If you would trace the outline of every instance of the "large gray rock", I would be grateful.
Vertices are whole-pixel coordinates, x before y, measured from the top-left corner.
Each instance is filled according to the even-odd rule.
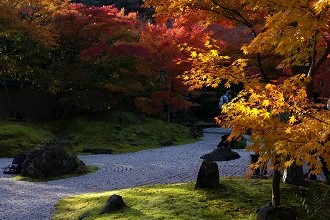
[[[196,189],[203,188],[209,188],[214,189],[219,188],[220,185],[219,180],[219,171],[218,166],[215,162],[208,160],[203,160],[202,164],[198,173],[198,175],[195,187]]]
[[[22,168],[21,175],[29,177],[36,178],[55,177],[63,175],[77,173],[86,171],[87,169],[84,163],[77,158],[76,156],[69,154],[65,151],[63,147],[55,146],[50,144],[43,146],[39,147],[32,150],[27,153],[26,158],[23,164],[22,163]]]

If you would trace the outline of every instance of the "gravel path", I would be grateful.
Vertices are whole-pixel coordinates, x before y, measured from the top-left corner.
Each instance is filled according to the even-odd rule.
[[[200,156],[215,149],[222,135],[229,131],[218,128],[209,128],[204,130],[204,136],[201,141],[192,144],[141,151],[133,153],[116,155],[99,155],[79,156],[88,165],[96,165],[100,168],[98,172],[92,174],[66,179],[44,182],[37,182],[35,183],[11,180],[12,175],[4,175],[2,170],[0,176],[0,220],[46,219],[50,219],[54,210],[54,204],[60,199],[66,197],[89,192],[94,192],[133,187],[147,184],[164,183],[187,182],[196,180],[201,161]],[[236,160],[219,162],[218,161],[220,176],[244,176],[247,171],[247,166],[249,162],[249,154],[244,150],[236,150],[242,157]],[[5,159],[0,159],[0,168],[4,167],[10,164],[12,159],[9,158]]]

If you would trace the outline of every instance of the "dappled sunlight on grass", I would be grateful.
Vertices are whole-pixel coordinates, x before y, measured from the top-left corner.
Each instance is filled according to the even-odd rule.
[[[220,188],[216,190],[196,190],[193,183],[171,184],[162,185],[144,186],[134,188],[98,193],[91,193],[64,199],[59,202],[56,206],[56,210],[53,220],[66,219],[77,219],[82,215],[89,216],[83,219],[105,219],[132,220],[151,219],[149,220],[162,219],[186,220],[217,219],[227,220],[236,219],[244,219],[249,220],[256,219],[256,209],[270,201],[271,191],[271,180],[234,179],[229,178],[221,180]],[[117,194],[122,196],[128,207],[122,210],[115,212],[101,215],[100,211],[108,198],[111,194]],[[299,207],[299,200],[293,195],[300,188],[291,185],[282,184],[282,189],[286,192],[282,203],[292,206],[301,211]],[[326,190],[330,187],[322,185],[322,190]]]
[[[222,181],[220,190],[195,190],[193,183],[147,186],[95,194],[86,194],[76,197],[68,198],[61,201],[57,204],[54,219],[77,219],[81,215],[85,213],[90,213],[88,219],[176,219],[213,219],[223,215],[223,219],[230,219],[234,216],[238,219],[254,219],[255,213],[255,204],[249,203],[245,206],[243,205],[250,196],[243,193],[250,184],[244,184],[246,180],[242,179],[234,180],[227,179]],[[113,194],[117,194],[121,195],[128,206],[125,210],[109,214],[100,215],[99,212],[109,196]],[[269,190],[269,181],[263,181],[259,183],[265,190]],[[264,203],[267,199],[260,200],[260,205]],[[252,195],[250,201],[254,200],[256,195]],[[232,184],[238,184],[242,186],[233,187]],[[262,189],[257,195],[264,194]],[[232,198],[237,194],[238,198]],[[236,191],[234,195],[231,194]]]

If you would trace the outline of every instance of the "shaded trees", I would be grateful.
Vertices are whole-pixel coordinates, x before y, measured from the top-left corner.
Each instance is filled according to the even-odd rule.
[[[135,14],[131,14],[125,15],[123,10],[119,10],[112,6],[104,6],[100,7],[92,6],[86,6],[82,4],[70,4],[62,13],[57,15],[55,19],[55,28],[59,35],[58,42],[59,46],[56,54],[55,61],[52,66],[53,77],[55,80],[50,79],[49,84],[49,88],[53,91],[62,93],[62,101],[68,103],[73,104],[72,108],[81,111],[85,110],[98,111],[105,110],[116,105],[117,101],[114,94],[122,92],[119,85],[115,90],[111,83],[117,80],[118,76],[125,72],[133,72],[129,70],[133,65],[130,59],[120,59],[120,57],[116,52],[116,47],[128,43],[136,41],[138,32],[137,29],[137,22]]]
[[[32,3],[29,1],[0,1],[0,58],[0,73],[7,96],[11,116],[15,114],[16,108],[20,100],[20,94],[18,100],[13,100],[8,91],[5,78],[20,80],[19,93],[24,85],[24,80],[34,80],[38,79],[47,73],[47,67],[51,62],[50,50],[55,46],[56,36],[52,24],[55,14],[60,12],[68,3],[65,1],[53,1],[39,0]]]

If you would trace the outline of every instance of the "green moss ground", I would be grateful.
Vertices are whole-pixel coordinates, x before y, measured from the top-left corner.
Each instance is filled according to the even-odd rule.
[[[63,133],[61,144],[70,152],[76,154],[83,154],[83,147],[113,149],[115,153],[125,153],[154,148],[162,147],[161,141],[171,140],[176,145],[194,142],[198,140],[191,135],[190,129],[178,124],[166,123],[162,121],[151,118],[145,118],[141,119],[131,113],[125,112],[114,111],[104,114],[100,114],[96,116],[82,116],[72,119],[63,119],[46,123],[34,122],[26,122],[22,123],[5,120],[0,120],[0,157],[12,157],[19,153],[25,153],[29,150],[54,137],[53,131],[59,131]],[[122,118],[122,123],[119,122],[118,118]]]
[[[25,153],[29,150],[37,146],[44,141],[51,138],[53,135],[49,126],[45,124],[37,123],[23,123],[15,122],[7,120],[0,120],[0,157],[12,157],[17,154],[21,153]]]
[[[221,179],[221,186],[219,190],[194,190],[194,183],[189,183],[165,185],[144,186],[140,187],[100,193],[95,193],[85,194],[64,199],[60,201],[56,204],[56,210],[52,220],[77,219],[84,214],[88,216],[85,220],[97,219],[136,220],[165,220],[169,219],[174,220],[191,220],[220,219],[224,220],[241,219],[245,219],[249,220],[256,219],[256,209],[265,204],[270,200],[271,192],[271,180],[235,179]],[[314,185],[308,188],[299,188],[286,184],[282,184],[282,204],[292,207],[300,214],[301,219],[308,220],[309,216],[300,205],[300,198],[294,195],[296,193],[304,195],[306,197],[310,196],[315,189],[324,192],[330,188],[325,185]],[[99,214],[108,197],[113,194],[118,194],[122,196],[128,207],[123,210],[108,214]],[[317,215],[329,220],[330,214],[329,208],[325,213]],[[326,198],[329,205],[330,198]]]
[[[141,119],[131,113],[123,112],[112,112],[105,115],[91,117],[83,117],[73,120],[68,123],[67,130],[70,137],[74,145],[71,149],[67,148],[70,151],[81,154],[84,147],[113,149],[115,153],[124,153],[137,151],[146,149],[162,147],[161,142],[166,140],[170,140],[176,145],[190,143],[198,140],[191,135],[189,128],[178,124],[166,123],[162,121],[150,118],[145,118]],[[122,123],[119,122],[118,118],[122,118]]]

